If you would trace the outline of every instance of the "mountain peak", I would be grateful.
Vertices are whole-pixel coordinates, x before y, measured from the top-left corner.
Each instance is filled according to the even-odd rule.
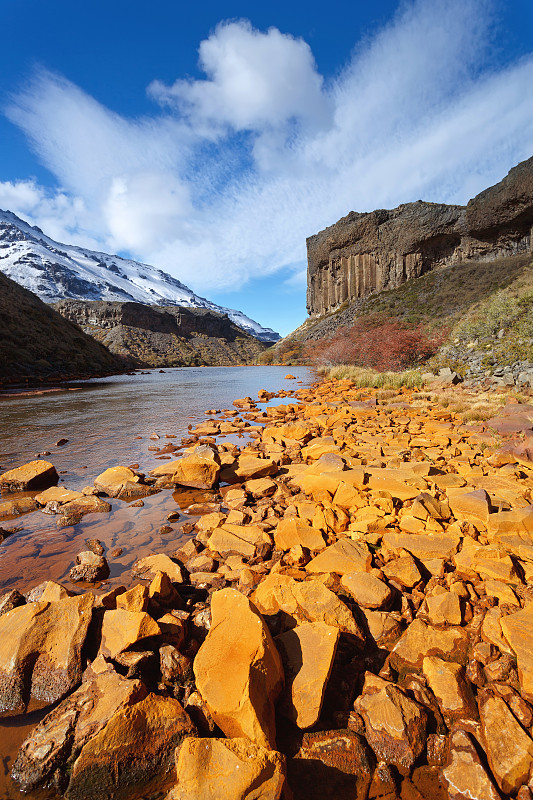
[[[37,226],[32,226],[10,211],[0,210],[0,271],[37,295],[46,302],[51,303],[66,299],[78,300],[129,301],[148,305],[202,308],[225,314],[242,329],[262,341],[277,341],[281,336],[270,328],[265,328],[238,310],[222,307],[196,294],[176,278],[152,266],[118,256],[58,242],[49,237]]]

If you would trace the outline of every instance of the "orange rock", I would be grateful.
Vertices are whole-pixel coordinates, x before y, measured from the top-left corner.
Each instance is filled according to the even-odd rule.
[[[141,584],[139,584],[118,596],[116,602],[116,609],[118,609],[135,612],[143,612],[147,610],[148,604],[148,587]]]
[[[283,686],[284,676],[280,658],[269,631],[255,606],[239,592],[233,589],[224,589],[213,593],[211,603],[211,628],[194,661],[194,671],[198,690],[206,703],[214,720],[228,737],[245,736],[255,743],[268,748],[275,747],[275,729],[274,704]]]
[[[480,489],[470,492],[465,492],[461,489],[449,489],[447,493],[449,505],[456,520],[463,521],[468,521],[476,523],[480,522],[487,527],[490,511],[490,498],[488,494],[484,489]]]
[[[72,500],[80,499],[84,495],[80,492],[66,489],[65,487],[52,486],[36,495],[34,499],[39,505],[44,506],[49,502],[53,501],[61,505]]]
[[[306,570],[311,573],[335,573],[343,575],[355,572],[368,572],[371,568],[372,556],[366,544],[355,542],[348,538],[341,538],[310,561],[306,566]]]
[[[501,533],[515,533],[524,532],[529,534],[533,533],[533,504],[523,508],[506,511],[502,511],[490,515],[487,528],[489,538]]]
[[[82,670],[81,653],[91,619],[95,595],[88,593],[83,595],[61,599],[51,603],[38,601],[17,607],[0,616],[0,716],[23,713],[31,696],[46,706],[62,698],[80,682]]]
[[[331,730],[304,734],[300,749],[294,758],[289,761],[288,770],[288,781],[296,797],[310,800],[366,800],[376,760],[363,737],[349,730]]]
[[[393,580],[401,586],[407,588],[411,588],[421,581],[422,576],[413,558],[409,555],[405,555],[389,562],[384,566],[383,571],[387,578]]]
[[[110,610],[105,612],[102,624],[100,651],[106,657],[114,658],[132,645],[150,637],[159,635],[161,631],[157,623],[146,612],[136,612],[125,610]]]
[[[528,782],[531,766],[533,762],[533,741],[531,737],[517,720],[501,697],[486,695],[479,702],[479,708],[482,730],[483,740],[490,768],[500,787],[506,796],[513,794],[524,784]]]
[[[363,692],[354,703],[355,710],[362,716],[365,723],[366,738],[378,758],[394,765],[403,774],[408,774],[416,760],[425,748],[426,738],[427,714],[423,707],[403,693],[397,686],[367,672]]]
[[[434,534],[398,533],[386,531],[383,537],[383,545],[387,547],[391,552],[396,553],[403,549],[407,550],[416,558],[423,560],[437,558],[450,558],[457,550],[461,541],[461,537],[456,534],[448,532],[440,534]]]
[[[429,687],[434,694],[441,710],[445,717],[452,720],[462,718],[477,719],[477,707],[470,686],[466,681],[462,665],[446,661],[434,656],[426,656],[423,661],[423,672]]]
[[[242,481],[249,481],[247,480],[262,478],[274,475],[278,472],[278,466],[272,459],[263,459],[248,455],[241,455],[237,460],[237,464],[234,470],[235,477]]]
[[[94,482],[95,488],[111,497],[118,497],[122,492],[125,487],[127,488],[129,484],[139,484],[140,478],[130,468],[123,466],[115,466],[107,469],[96,478]]]
[[[173,583],[183,583],[184,579],[181,567],[165,554],[155,554],[140,559],[135,562],[132,567],[132,576],[145,580],[152,580],[160,572],[164,572]]]
[[[503,633],[512,650],[516,654],[520,684],[522,693],[526,699],[533,702],[533,603],[529,603],[524,609],[508,616],[502,616],[500,622]]]
[[[397,672],[415,671],[421,669],[424,657],[431,655],[438,656],[446,660],[462,664],[466,664],[468,645],[468,635],[462,627],[451,627],[447,629],[439,629],[427,624],[417,617],[409,626],[390,654],[390,664]]]
[[[280,520],[274,534],[274,539],[277,549],[286,551],[298,545],[312,551],[323,550],[326,544],[322,535],[321,531],[315,528],[298,518],[294,517],[287,517]]]
[[[113,671],[105,671],[95,675],[94,680],[87,680],[48,714],[32,731],[21,747],[12,769],[12,776],[25,792],[55,782],[57,769],[63,772],[65,764],[78,754],[89,740],[104,728],[113,715],[119,711],[134,704],[146,696],[146,691],[139,680],[128,680]]]
[[[318,579],[301,582],[290,577],[272,572],[258,586],[252,596],[253,601],[261,613],[269,615],[282,611],[292,617],[297,623],[310,622],[324,622],[356,637],[363,644],[365,640],[364,633],[355,620],[348,607]]]
[[[0,475],[0,489],[10,492],[19,491],[24,491],[48,487],[57,483],[59,478],[58,474],[54,466],[49,462],[42,460],[35,460],[21,466],[7,471]]]
[[[96,787],[97,795],[120,800],[130,797],[134,786],[144,786],[157,775],[167,787],[172,780],[171,771],[176,747],[186,738],[196,734],[195,727],[179,702],[172,698],[150,694],[145,698],[132,706],[124,708],[113,715],[105,727],[85,745],[72,768],[70,782],[65,797],[69,800],[94,800]]]
[[[353,598],[357,604],[365,608],[374,609],[380,609],[387,605],[392,596],[392,592],[388,585],[373,575],[363,572],[354,572],[352,573],[344,574],[341,579],[341,585]]]
[[[36,510],[38,506],[37,502],[32,497],[24,497],[2,502],[0,502],[0,520],[5,520],[15,518],[20,515]]]
[[[285,672],[286,684],[280,705],[281,713],[293,720],[299,728],[304,729],[311,727],[317,722],[321,711],[324,694],[333,664],[340,632],[338,628],[318,622],[316,623],[305,623],[276,637],[275,643],[281,655]]]
[[[220,460],[217,453],[207,445],[200,445],[190,454],[168,464],[167,468],[173,472],[160,473],[157,468],[150,474],[171,474],[170,478],[173,483],[194,488],[205,489],[210,489],[217,483],[220,471]]]
[[[481,761],[473,738],[465,731],[459,729],[453,731],[451,735],[447,761],[441,773],[450,800],[501,800],[501,796]]]
[[[459,596],[454,592],[448,592],[444,591],[426,597],[429,621],[434,625],[444,624],[457,625],[461,625],[462,619],[462,615]]]
[[[177,784],[167,796],[166,800],[248,800],[256,797],[262,800],[279,800],[285,780],[285,757],[278,752],[269,750],[243,737],[227,739],[205,739],[187,738],[176,752],[176,770]]]

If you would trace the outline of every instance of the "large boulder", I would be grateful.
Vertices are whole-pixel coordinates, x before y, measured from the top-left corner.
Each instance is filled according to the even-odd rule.
[[[88,593],[80,596],[70,597],[53,602],[39,601],[20,606],[0,616],[0,716],[24,713],[31,697],[43,707],[59,700],[80,683],[82,672],[81,653],[91,619],[95,595]]]
[[[35,489],[44,489],[53,485],[57,484],[59,477],[55,468],[51,463],[44,460],[35,460],[21,466],[7,471],[0,475],[0,489],[11,492],[20,491],[27,491]]]
[[[194,671],[198,690],[205,701],[214,720],[228,737],[246,737],[253,742],[269,749],[275,749],[275,728],[274,705],[283,687],[284,675],[280,657],[269,631],[256,607],[241,593],[233,589],[224,589],[213,593],[211,605],[211,628],[194,661]]]
[[[279,752],[268,750],[244,738],[220,739],[203,739],[187,738],[176,752],[176,766],[177,784],[167,796],[167,800],[250,800],[257,798],[263,800],[279,800],[285,780],[285,757]]]
[[[66,788],[69,773],[73,763],[87,742],[105,727],[115,713],[137,702],[146,696],[146,690],[138,680],[127,680],[113,671],[97,674],[94,679],[83,682],[81,686],[48,714],[33,730],[21,747],[12,768],[12,777],[19,783],[22,790],[26,792],[51,783],[61,792]]]
[[[89,740],[73,765],[69,785],[65,794],[66,800],[121,800],[130,796],[137,786],[143,790],[147,783],[157,777],[159,788],[168,787],[172,780],[174,750],[185,738],[196,734],[195,727],[179,702],[172,698],[149,694],[145,699],[114,714],[105,727]]]

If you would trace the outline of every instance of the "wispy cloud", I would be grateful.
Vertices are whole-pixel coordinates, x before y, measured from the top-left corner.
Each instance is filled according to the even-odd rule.
[[[495,71],[491,66],[491,5],[483,0],[414,0],[371,39],[356,43],[352,60],[333,82],[323,81],[307,43],[272,28],[261,33],[246,21],[223,23],[199,46],[199,61],[205,80],[178,79],[170,86],[154,81],[147,90],[157,104],[153,117],[126,120],[62,77],[42,70],[14,99],[7,115],[24,130],[41,160],[56,177],[62,189],[55,198],[32,184],[0,185],[0,205],[11,197],[12,207],[41,224],[63,203],[69,210],[57,213],[55,231],[63,227],[63,237],[98,240],[102,248],[124,251],[169,271],[199,291],[240,287],[247,279],[285,269],[289,285],[300,279],[306,237],[354,209],[363,211],[420,198],[459,203],[501,178],[514,163],[533,154],[533,56]]]

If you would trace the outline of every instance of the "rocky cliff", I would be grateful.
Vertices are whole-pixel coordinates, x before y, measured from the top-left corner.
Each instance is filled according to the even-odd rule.
[[[224,314],[206,309],[197,309],[175,306],[149,306],[139,303],[94,301],[64,300],[55,304],[55,309],[65,318],[78,324],[83,330],[108,347],[111,352],[127,358],[138,366],[163,367],[198,365],[219,366],[255,362],[267,345],[244,331]]]
[[[124,363],[106,349],[103,345],[84,333],[76,324],[67,320],[31,292],[0,273],[0,382],[14,382],[80,377],[117,372],[124,370]]]
[[[416,278],[429,271],[471,259],[482,261],[531,251],[533,220],[533,157],[515,166],[501,182],[477,195],[465,206],[446,205],[420,201],[401,205],[392,210],[378,210],[368,213],[352,212],[333,225],[307,239],[308,265],[307,309],[310,315],[316,316],[336,310],[344,303],[363,298],[374,292],[395,288],[411,278]]]

